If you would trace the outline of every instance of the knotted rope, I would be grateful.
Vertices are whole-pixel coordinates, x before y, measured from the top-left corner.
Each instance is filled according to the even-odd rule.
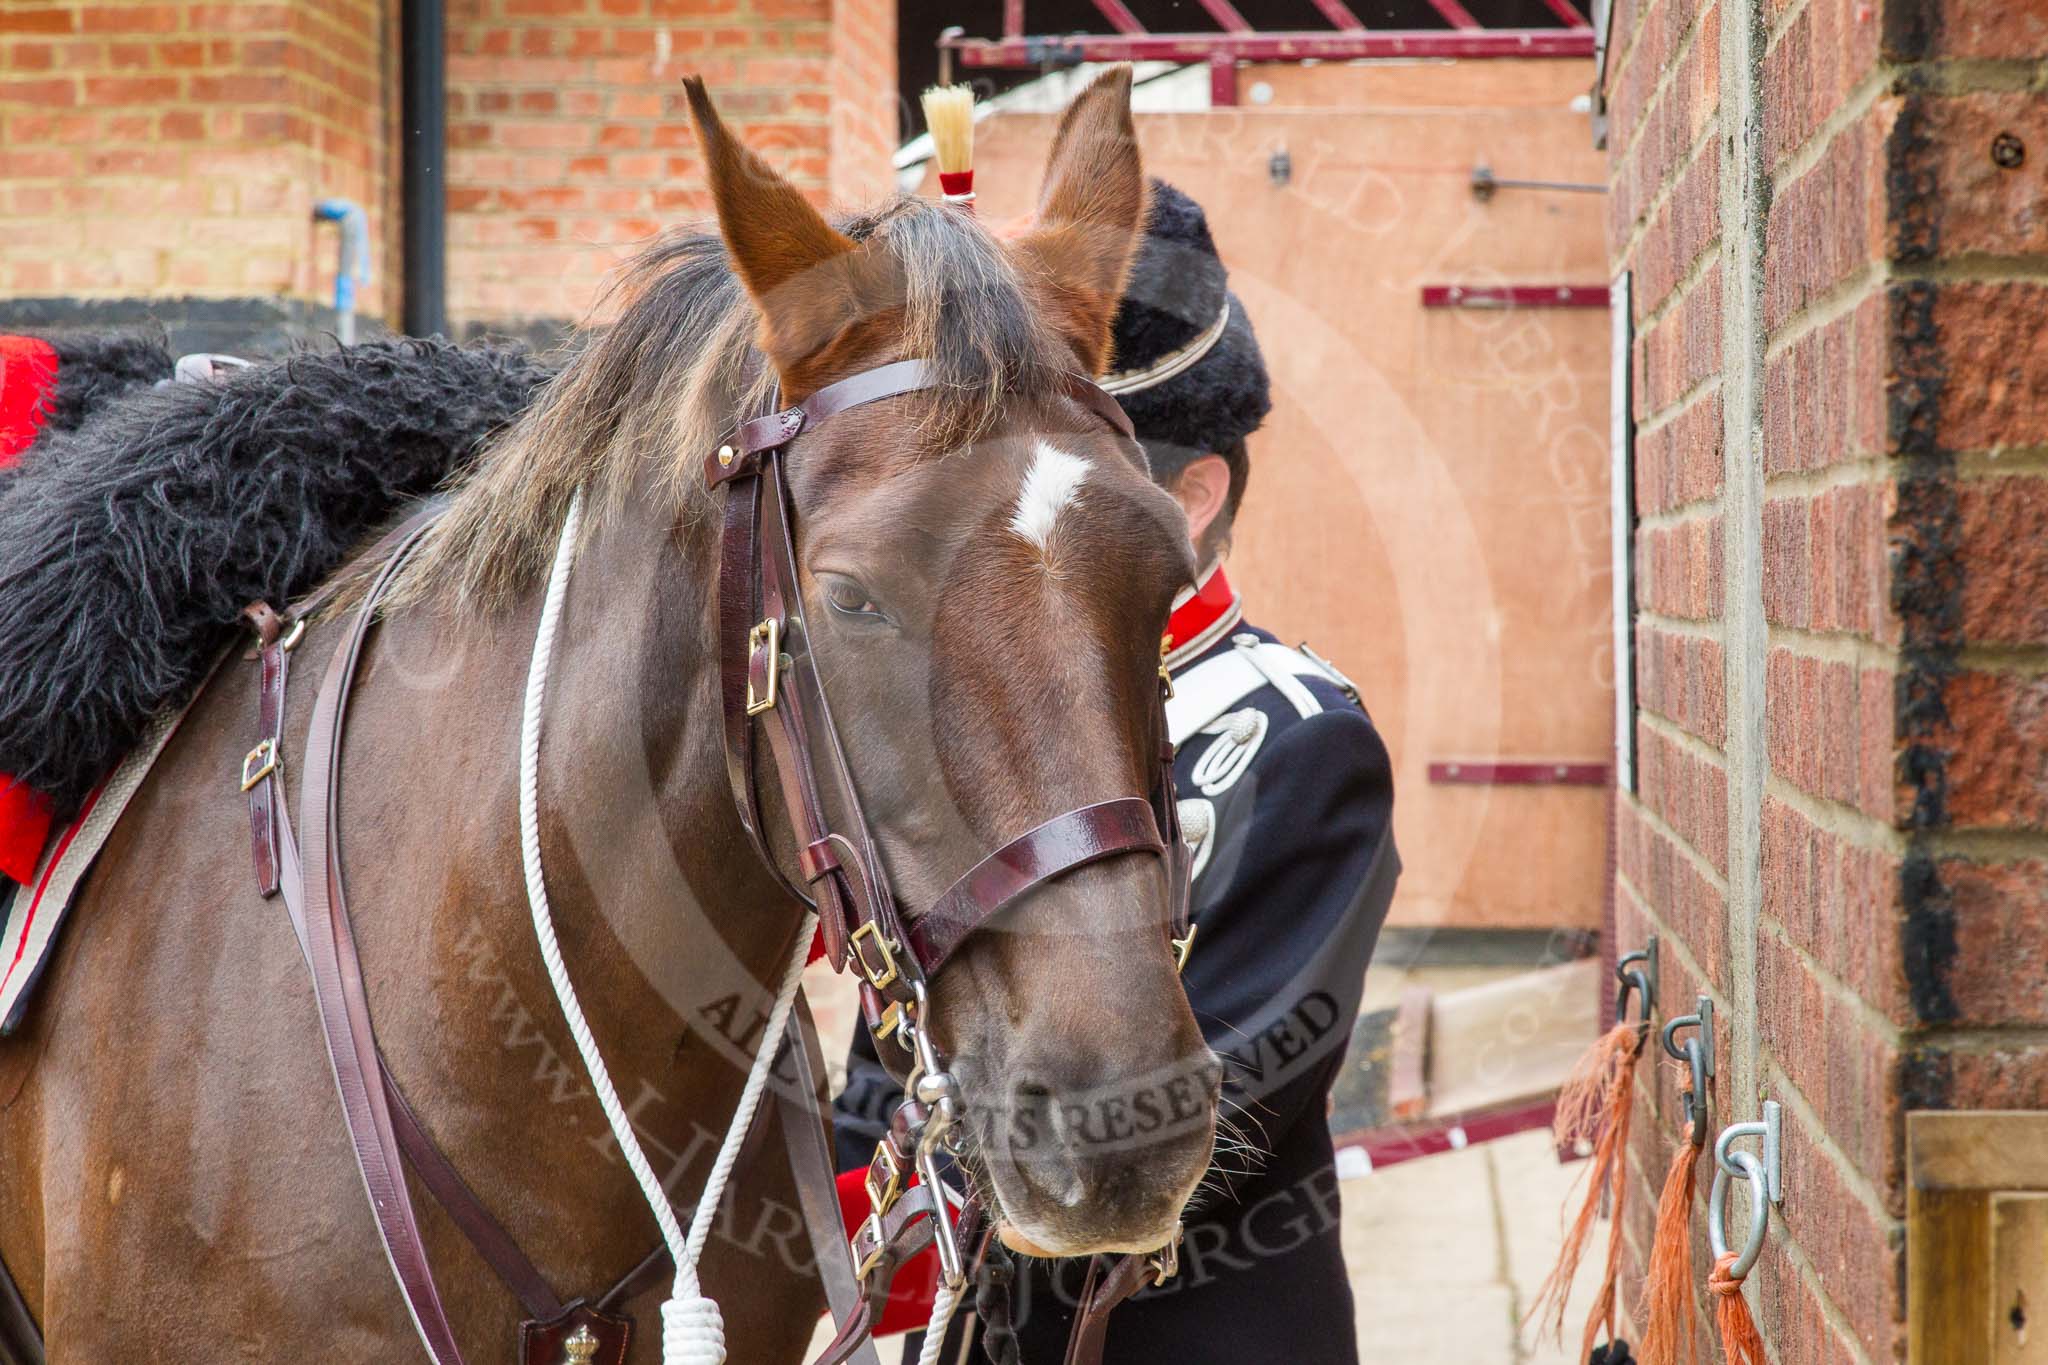
[[[1717,1324],[1727,1365],[1767,1365],[1764,1346],[1741,1290],[1745,1277],[1736,1277],[1731,1272],[1738,1257],[1731,1251],[1718,1258],[1708,1280],[1708,1288],[1718,1299],[1716,1311]]]

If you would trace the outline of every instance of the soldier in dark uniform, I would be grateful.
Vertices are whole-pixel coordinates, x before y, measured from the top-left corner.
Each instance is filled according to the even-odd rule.
[[[1225,1126],[1214,1174],[1187,1216],[1179,1276],[1126,1302],[1109,1320],[1108,1362],[1287,1362],[1291,1365],[1350,1365],[1357,1360],[1352,1302],[1341,1250],[1328,1100],[1358,1008],[1363,979],[1397,876],[1389,755],[1351,684],[1325,662],[1249,624],[1221,566],[1249,471],[1246,441],[1270,408],[1266,370],[1242,304],[1230,293],[1200,206],[1156,180],[1152,222],[1116,323],[1117,372],[1104,383],[1128,409],[1157,480],[1183,502],[1205,574],[1173,611],[1165,655],[1176,693],[1167,706],[1183,825],[1195,855],[1194,937],[1184,971],[1185,988],[1211,1048],[1225,1060]],[[1026,1365],[1061,1359],[1085,1265],[1077,1261],[1020,1263],[1011,1310]],[[835,1122],[841,1169],[864,1169],[901,1087],[881,1070],[864,1029],[858,1032]],[[954,1334],[976,1330],[963,1313]]]

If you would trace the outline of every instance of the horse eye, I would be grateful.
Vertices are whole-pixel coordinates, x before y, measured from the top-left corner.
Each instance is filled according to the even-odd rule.
[[[851,580],[833,579],[825,585],[826,604],[835,612],[846,617],[881,619],[884,615],[865,589]]]

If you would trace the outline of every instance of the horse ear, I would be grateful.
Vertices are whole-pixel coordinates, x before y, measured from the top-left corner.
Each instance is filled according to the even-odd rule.
[[[1049,291],[1055,323],[1071,341],[1088,372],[1097,374],[1107,365],[1111,346],[1111,325],[1121,298],[1145,218],[1147,195],[1130,109],[1131,67],[1118,64],[1101,75],[1068,106],[1057,128],[1044,179],[1036,225],[1015,244]]]
[[[852,268],[859,244],[832,228],[807,198],[732,134],[714,109],[701,77],[688,77],[684,84],[721,234],[741,280],[762,317],[760,346],[782,374],[786,392],[808,392],[803,363],[859,318]]]

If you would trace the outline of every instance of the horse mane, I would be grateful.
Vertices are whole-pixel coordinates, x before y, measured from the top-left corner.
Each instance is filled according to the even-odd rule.
[[[450,506],[394,586],[393,601],[404,603],[443,593],[471,610],[500,610],[541,575],[575,489],[585,487],[595,522],[622,505],[630,488],[656,488],[680,520],[703,506],[702,458],[732,436],[737,421],[767,410],[774,399],[774,372],[756,348],[757,315],[716,232],[686,229],[665,235],[622,269],[605,301],[616,317],[573,340],[569,362],[528,411],[471,465],[453,488]],[[942,379],[913,420],[932,449],[956,449],[988,429],[1008,399],[1058,393],[1073,362],[1069,349],[1040,317],[1030,291],[999,242],[968,213],[915,196],[900,196],[876,209],[835,220],[837,230],[883,254],[877,296],[863,300],[864,315],[899,321],[903,352],[935,363]]]

